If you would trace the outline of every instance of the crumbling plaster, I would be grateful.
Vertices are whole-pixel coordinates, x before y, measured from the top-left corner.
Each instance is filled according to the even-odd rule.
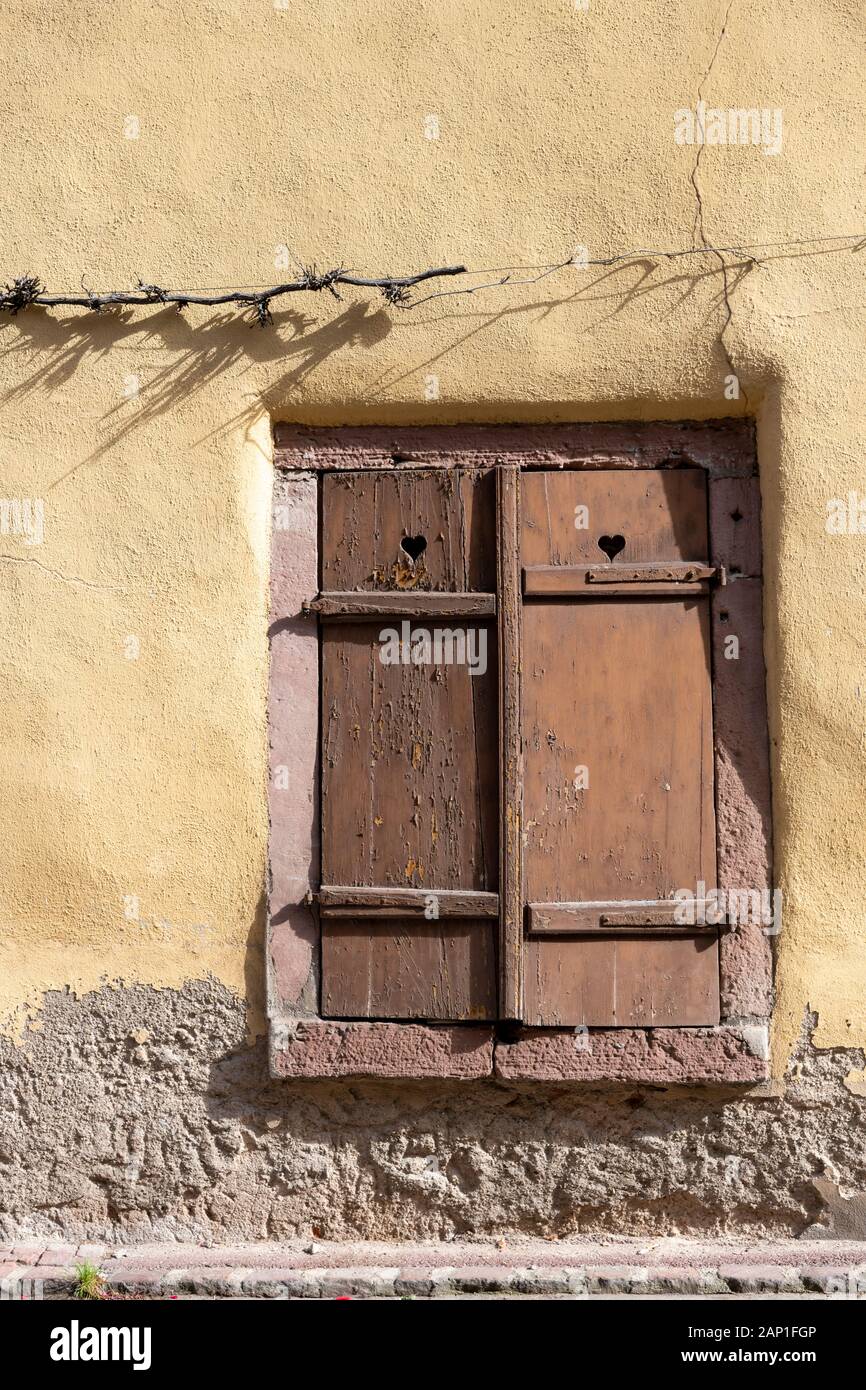
[[[226,986],[199,982],[175,989],[105,987],[80,999],[58,992],[47,996],[42,1025],[21,1043],[0,1042],[0,1235],[61,1235],[66,1239],[242,1241],[296,1236],[371,1240],[528,1235],[562,1236],[592,1232],[866,1237],[866,1152],[862,1141],[865,1100],[844,1087],[845,1074],[865,1061],[861,1049],[816,1051],[808,1038],[815,1019],[808,1017],[785,1083],[742,1089],[572,1085],[494,1081],[289,1081],[268,1079],[266,1048],[246,1044],[244,1008]]]

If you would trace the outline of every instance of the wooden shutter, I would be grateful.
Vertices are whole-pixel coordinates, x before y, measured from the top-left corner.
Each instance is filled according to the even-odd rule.
[[[669,899],[676,890],[715,885],[715,842],[706,481],[701,469],[534,473],[522,477],[521,550],[524,590],[522,684],[524,875],[527,927],[524,968],[524,1020],[534,1025],[711,1025],[719,1019],[718,930],[677,926]]]
[[[322,946],[322,1010],[324,1017],[465,1020],[497,1017],[498,803],[495,480],[492,470],[438,470],[328,473],[322,481],[322,589],[316,605],[322,619],[322,888],[319,896]],[[486,638],[486,672],[473,675],[466,661],[383,664],[381,632],[404,624],[432,631],[473,634],[477,656],[482,630]]]
[[[712,710],[706,481],[701,469],[524,472],[503,464],[494,469],[389,470],[329,473],[322,480],[322,589],[314,604],[322,619],[322,886],[319,894],[322,954],[322,1012],[325,1017],[454,1020],[518,1019],[536,1026],[665,1026],[714,1024],[719,1018],[718,930],[675,922],[671,894],[715,885]],[[473,675],[467,662],[381,662],[383,631],[407,625],[412,638],[419,628],[486,635],[486,671]]]

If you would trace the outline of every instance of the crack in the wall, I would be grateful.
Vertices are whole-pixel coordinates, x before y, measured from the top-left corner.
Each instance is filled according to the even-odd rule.
[[[747,391],[731,356],[726,336],[733,320],[733,311],[730,297],[729,270],[724,253],[709,246],[704,229],[704,210],[703,199],[698,180],[699,169],[705,145],[705,133],[700,114],[700,104],[703,99],[704,88],[712,72],[727,31],[728,22],[735,0],[728,0],[723,20],[710,61],[697,87],[696,108],[697,128],[700,134],[695,161],[690,174],[690,181],[695,195],[696,205],[692,231],[692,243],[699,236],[701,245],[711,251],[719,263],[722,277],[722,302],[724,306],[725,318],[719,334],[719,343],[730,373],[734,376],[742,392],[744,411],[749,413],[749,400]],[[737,279],[737,285],[757,262],[755,258],[746,256],[746,267]]]
[[[126,592],[122,587],[113,585],[96,583],[77,576],[71,576],[45,565],[32,556],[22,557],[6,555],[1,555],[0,563],[6,563],[28,565],[33,565],[48,576],[67,584],[100,591],[120,593]]]
[[[699,129],[702,137],[698,144],[697,154],[690,178],[696,197],[696,209],[692,232],[693,238],[700,234],[702,246],[707,246],[703,225],[703,204],[697,181],[699,167],[704,148],[703,129],[698,116]],[[728,0],[722,24],[711,59],[697,87],[696,110],[703,98],[704,88],[711,74],[726,33],[729,18],[735,0]]]

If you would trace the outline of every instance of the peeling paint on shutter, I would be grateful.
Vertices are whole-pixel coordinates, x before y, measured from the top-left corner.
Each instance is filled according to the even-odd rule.
[[[322,1000],[322,1012],[327,1017],[453,1020],[492,1020],[497,1009],[498,811],[496,588],[494,478],[491,470],[344,472],[323,478],[322,646]]]

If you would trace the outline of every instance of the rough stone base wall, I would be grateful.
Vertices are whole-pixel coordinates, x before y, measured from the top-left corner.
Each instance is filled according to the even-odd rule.
[[[78,999],[68,994],[48,995],[39,1025],[22,1043],[0,1042],[0,1232],[5,1238],[39,1234],[73,1240],[147,1241],[176,1239],[219,1242],[293,1238],[411,1240],[523,1235],[561,1237],[585,1233],[866,1237],[866,1099],[846,1087],[845,1076],[865,1063],[860,1051],[815,1051],[809,1042],[810,1018],[782,1093],[586,1086],[496,1082],[274,1081],[268,1077],[265,1045],[246,1046],[243,1005],[220,985],[198,982],[180,989],[107,988]]]

